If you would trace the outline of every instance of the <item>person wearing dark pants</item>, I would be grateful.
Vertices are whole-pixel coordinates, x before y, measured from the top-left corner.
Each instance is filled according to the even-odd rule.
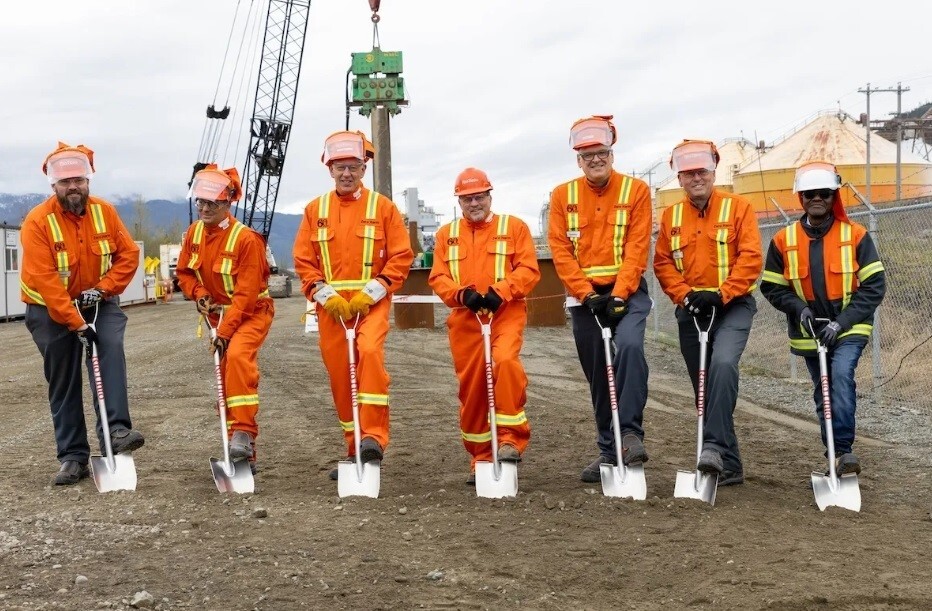
[[[745,479],[734,426],[733,416],[738,396],[739,376],[738,363],[746,345],[757,309],[752,293],[762,269],[761,238],[753,209],[749,201],[740,196],[714,188],[715,171],[721,158],[713,142],[701,140],[685,140],[673,149],[670,164],[686,194],[685,198],[663,211],[656,245],[653,269],[662,289],[677,307],[675,314],[678,324],[680,346],[697,400],[700,351],[696,323],[704,330],[712,323],[707,348],[706,394],[702,450],[696,467],[699,471],[718,474],[718,485],[741,484]]]
[[[651,302],[644,285],[628,299],[628,311],[614,326],[612,338],[613,354],[612,364],[615,376],[621,437],[632,435],[643,439],[643,411],[647,398],[647,387],[642,382],[648,379],[649,372],[644,350],[646,320],[651,308]],[[616,462],[610,398],[601,328],[598,323],[607,324],[607,317],[600,315],[599,320],[587,306],[569,307],[574,338],[581,365],[590,387],[597,434],[597,444],[602,462],[612,464]]]
[[[723,466],[719,482],[720,486],[743,482],[743,469],[733,417],[738,395],[739,377],[739,362],[747,343],[757,307],[754,297],[746,295],[732,301],[724,312],[716,315],[709,333],[709,342],[707,348],[706,404],[707,408],[704,415],[704,447],[712,448],[721,455]],[[676,315],[678,326],[680,347],[695,393],[698,394],[699,363],[699,339],[694,317],[682,308],[677,308]],[[710,318],[697,320],[703,330],[708,327]]]
[[[139,262],[139,250],[111,203],[89,195],[89,183],[94,170],[93,151],[82,145],[74,147],[60,142],[58,148],[48,155],[43,166],[54,194],[28,213],[22,225],[23,261],[21,276],[22,299],[26,304],[26,324],[43,358],[60,467],[54,478],[55,485],[72,485],[89,476],[89,447],[84,416],[80,361],[86,360],[96,409],[97,393],[91,366],[92,346],[96,345],[114,453],[132,452],[143,445],[144,437],[132,428],[129,412],[124,344],[126,317],[120,308],[118,297],[132,281]],[[101,453],[105,452],[102,424],[98,419],[97,430]]]

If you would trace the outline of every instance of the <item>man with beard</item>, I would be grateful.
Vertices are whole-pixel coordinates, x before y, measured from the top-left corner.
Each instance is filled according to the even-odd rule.
[[[81,361],[85,356],[89,372],[93,343],[97,347],[113,450],[115,454],[134,451],[143,445],[144,437],[132,428],[128,404],[124,338],[126,318],[119,305],[119,296],[131,281],[138,266],[139,250],[111,203],[89,195],[89,182],[94,170],[93,151],[82,145],[75,147],[59,142],[58,148],[48,155],[43,166],[54,194],[29,212],[22,225],[23,261],[21,279],[22,299],[26,304],[25,322],[43,358],[60,467],[54,479],[55,485],[72,485],[89,476],[89,446],[83,407]],[[106,451],[99,416],[96,428],[102,454]],[[84,318],[91,320],[96,309],[96,333]],[[91,392],[98,415],[96,392]]]

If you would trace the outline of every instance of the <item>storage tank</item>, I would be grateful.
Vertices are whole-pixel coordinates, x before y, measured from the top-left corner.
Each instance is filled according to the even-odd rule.
[[[748,198],[760,215],[775,215],[779,213],[769,199],[773,198],[785,212],[801,210],[798,198],[792,191],[796,167],[809,160],[824,160],[835,164],[844,183],[851,183],[862,195],[866,195],[866,129],[849,115],[841,111],[827,111],[818,114],[813,120],[760,156],[758,160],[745,163],[733,176],[733,191]],[[874,204],[896,200],[896,144],[872,132],[871,137],[871,200]],[[901,199],[907,199],[932,195],[932,164],[910,151],[901,151]],[[847,186],[841,195],[846,206],[856,206],[861,204]]]

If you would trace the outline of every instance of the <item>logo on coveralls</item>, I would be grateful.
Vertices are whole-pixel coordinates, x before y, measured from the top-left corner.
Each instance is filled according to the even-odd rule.
[[[447,245],[450,246],[458,246],[459,241],[458,237],[451,237],[447,239]]]
[[[578,211],[578,204],[568,204],[566,208],[567,213],[577,213]]]
[[[672,228],[671,229],[670,233],[671,237],[680,235],[681,233],[681,228],[677,226]]]
[[[327,218],[318,218],[317,221],[317,227],[321,228],[325,228],[329,226],[329,219]]]
[[[63,252],[67,249],[66,248],[65,242],[55,242],[53,247],[55,252]]]

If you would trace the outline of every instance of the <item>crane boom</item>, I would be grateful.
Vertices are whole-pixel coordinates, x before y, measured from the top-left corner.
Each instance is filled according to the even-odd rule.
[[[267,17],[250,131],[250,142],[243,174],[246,180],[244,204],[242,204],[242,221],[268,241],[289,140],[295,106],[310,5],[310,0],[269,0]]]

